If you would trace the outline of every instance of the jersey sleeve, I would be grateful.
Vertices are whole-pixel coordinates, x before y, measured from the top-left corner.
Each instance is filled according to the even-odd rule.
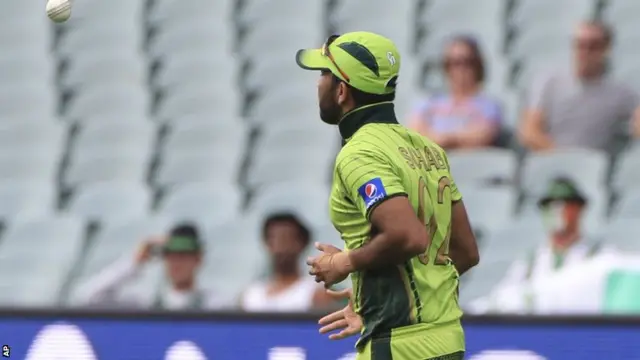
[[[336,171],[344,189],[350,201],[354,203],[365,217],[369,219],[370,215],[374,208],[387,199],[397,196],[407,196],[407,191],[404,187],[401,179],[394,167],[386,157],[374,151],[367,149],[344,149],[338,159],[336,166]]]

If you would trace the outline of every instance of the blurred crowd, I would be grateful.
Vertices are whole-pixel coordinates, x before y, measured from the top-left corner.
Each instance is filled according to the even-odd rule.
[[[455,36],[447,43],[440,64],[448,86],[443,92],[424,97],[410,114],[409,126],[450,151],[472,150],[490,147],[509,147],[530,152],[540,152],[558,149],[588,148],[614,153],[621,138],[629,142],[640,135],[640,103],[637,95],[628,85],[607,77],[608,58],[615,35],[605,23],[590,20],[576,26],[572,41],[573,63],[570,69],[559,68],[540,74],[530,86],[516,133],[511,135],[505,127],[501,101],[482,91],[487,71],[481,48],[471,36]],[[179,224],[166,234],[144,240],[134,254],[125,254],[125,258],[104,268],[81,287],[83,301],[87,306],[126,307],[178,310],[195,310],[238,309],[250,312],[301,312],[338,306],[304,271],[304,255],[313,239],[312,230],[293,212],[275,212],[263,219],[262,239],[269,256],[269,273],[251,283],[237,298],[199,287],[198,274],[205,251],[219,251],[204,248],[199,229],[193,224]],[[484,295],[465,305],[469,313],[601,313],[611,307],[616,311],[631,312],[640,311],[640,289],[640,258],[622,252],[607,243],[606,235],[595,239],[583,230],[585,212],[589,205],[589,198],[570,175],[550,180],[536,204],[547,233],[529,253],[512,253],[512,263],[501,280],[493,289],[487,288]],[[155,258],[163,260],[166,280],[165,285],[152,295],[154,300],[146,303],[131,296],[122,296],[120,289],[135,278],[140,269]]]
[[[480,244],[481,264],[461,278],[460,303],[468,313],[599,313],[640,311],[640,140],[640,104],[636,14],[640,7],[635,0],[399,0],[390,5],[388,0],[144,0],[78,0],[68,23],[52,25],[37,1],[7,0],[0,33],[0,80],[0,289],[0,304],[20,306],[84,306],[92,308],[190,310],[232,309],[250,312],[304,312],[340,306],[307,273],[306,262],[315,241],[340,246],[342,241],[328,219],[327,199],[335,152],[340,147],[337,130],[320,122],[313,73],[298,70],[294,58],[296,49],[320,44],[327,35],[363,30],[379,33],[393,39],[402,54],[395,105],[399,121],[444,147]]]

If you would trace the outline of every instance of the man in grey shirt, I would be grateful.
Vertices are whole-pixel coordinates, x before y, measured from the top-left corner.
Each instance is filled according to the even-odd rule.
[[[203,254],[203,246],[197,231],[194,226],[185,224],[176,226],[166,238],[152,239],[143,242],[135,255],[126,254],[126,258],[107,267],[86,282],[79,290],[80,296],[83,303],[90,306],[126,308],[144,308],[160,310],[196,310],[217,309],[228,304],[218,296],[199,287],[197,283],[197,277]],[[155,257],[162,257],[166,273],[166,285],[158,289],[150,301],[135,297],[131,294],[124,296],[121,292],[124,286],[132,282],[144,266]]]
[[[640,137],[640,113],[637,108],[640,104],[636,93],[626,86],[605,77],[606,63],[613,36],[611,30],[600,22],[584,22],[577,27],[574,37],[574,72],[557,73],[542,79],[536,83],[530,93],[526,110],[518,132],[519,139],[524,146],[533,151],[547,150],[557,148],[588,148],[609,151],[614,147],[615,138],[628,130],[633,137]]]

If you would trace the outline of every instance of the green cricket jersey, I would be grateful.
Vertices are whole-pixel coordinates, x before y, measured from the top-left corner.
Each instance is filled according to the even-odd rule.
[[[338,126],[345,143],[336,160],[330,202],[331,220],[345,242],[347,251],[358,248],[374,237],[376,232],[369,220],[372,209],[387,199],[398,196],[408,197],[418,217],[423,220],[431,236],[431,242],[426,253],[403,264],[375,271],[356,272],[351,275],[356,311],[363,318],[364,328],[358,344],[359,349],[370,348],[373,353],[378,346],[378,358],[388,358],[380,352],[400,354],[393,358],[422,359],[464,351],[464,337],[460,322],[462,312],[458,304],[458,274],[448,256],[449,241],[451,232],[452,203],[462,199],[451,175],[445,152],[435,143],[397,123],[392,102],[386,102],[356,109],[345,116]],[[416,339],[415,343],[402,345],[402,353],[392,351],[389,347],[403,337]]]

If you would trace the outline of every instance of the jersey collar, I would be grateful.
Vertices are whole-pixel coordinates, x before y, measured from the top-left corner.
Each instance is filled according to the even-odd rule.
[[[368,105],[354,109],[344,115],[338,125],[341,136],[346,141],[354,135],[358,129],[367,124],[374,123],[398,124],[394,109],[394,106],[393,102],[382,102],[379,103]]]

